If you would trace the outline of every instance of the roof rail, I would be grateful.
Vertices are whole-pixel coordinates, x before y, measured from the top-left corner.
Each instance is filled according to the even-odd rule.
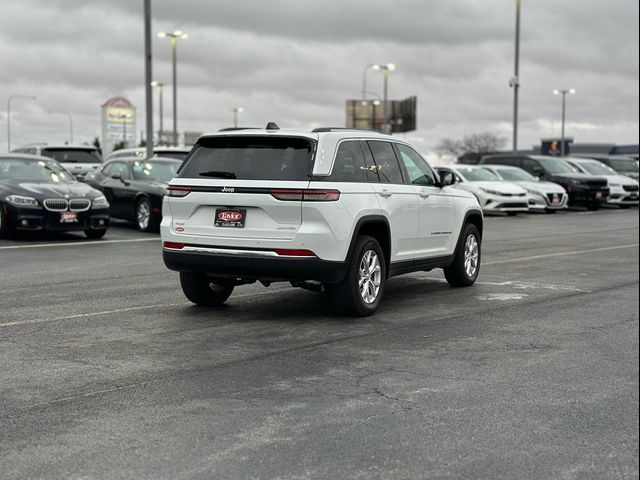
[[[253,130],[260,129],[257,127],[227,127],[217,130],[220,132],[234,131],[247,130]]]
[[[335,131],[358,131],[375,132],[374,130],[362,129],[353,128],[341,127],[319,127],[312,130],[312,133],[323,133]]]

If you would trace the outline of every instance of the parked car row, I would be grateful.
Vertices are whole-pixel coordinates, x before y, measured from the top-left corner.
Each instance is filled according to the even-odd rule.
[[[638,182],[629,175],[620,174],[604,163],[593,159],[566,157],[560,158],[537,155],[526,155],[515,153],[506,153],[484,156],[477,166],[456,165],[439,167],[440,172],[455,172],[457,187],[474,192],[485,212],[505,212],[512,215],[529,210],[542,210],[552,213],[557,210],[571,206],[582,206],[594,210],[604,205],[616,205],[622,208],[638,205],[639,195]],[[521,186],[520,191],[516,192],[504,184]],[[526,200],[526,207],[521,204]]]
[[[18,230],[84,231],[88,237],[96,238],[104,235],[112,217],[134,222],[141,232],[157,231],[162,217],[162,203],[170,180],[176,176],[184,158],[190,150],[183,147],[156,147],[154,157],[145,160],[143,148],[120,150],[112,153],[103,164],[95,146],[33,145],[18,148],[14,153],[0,157],[0,237]],[[552,157],[506,153],[484,157],[477,166],[451,165],[434,167],[439,176],[450,175],[453,187],[473,193],[485,213],[499,212],[511,215],[532,211],[553,213],[571,206],[585,206],[593,210],[603,205],[616,205],[623,208],[638,204],[637,162],[633,159],[604,156],[594,158]],[[610,165],[617,166],[622,172],[614,170]]]

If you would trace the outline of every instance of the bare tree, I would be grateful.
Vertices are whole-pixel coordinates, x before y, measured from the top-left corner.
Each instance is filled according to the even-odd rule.
[[[498,151],[506,145],[506,139],[495,132],[485,132],[481,133],[468,135],[460,139],[454,139],[446,138],[442,139],[436,147],[436,151],[442,155],[450,155],[456,158],[466,154],[473,154],[482,155]]]

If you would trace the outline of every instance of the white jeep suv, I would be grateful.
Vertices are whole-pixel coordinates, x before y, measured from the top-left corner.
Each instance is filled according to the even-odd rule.
[[[238,129],[201,137],[168,187],[168,195],[164,198],[161,228],[164,262],[168,268],[179,272],[182,289],[187,298],[198,305],[214,306],[225,302],[235,286],[258,281],[267,286],[276,281],[289,281],[292,285],[333,294],[337,305],[351,314],[362,316],[373,314],[379,306],[387,278],[405,273],[443,268],[448,282],[457,287],[473,285],[480,269],[483,216],[475,196],[450,185],[455,181],[452,175],[438,176],[422,157],[407,143],[400,139],[371,132],[333,128],[319,128],[311,132],[283,131],[271,122],[266,129]]]

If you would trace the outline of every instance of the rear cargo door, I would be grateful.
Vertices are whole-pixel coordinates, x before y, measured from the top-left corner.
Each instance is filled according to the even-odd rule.
[[[277,239],[286,240],[295,236],[302,222],[302,193],[309,185],[315,145],[312,139],[297,137],[257,135],[235,136],[206,137],[200,141],[171,184],[168,203],[173,219],[172,229],[178,233],[224,239],[271,240]]]

